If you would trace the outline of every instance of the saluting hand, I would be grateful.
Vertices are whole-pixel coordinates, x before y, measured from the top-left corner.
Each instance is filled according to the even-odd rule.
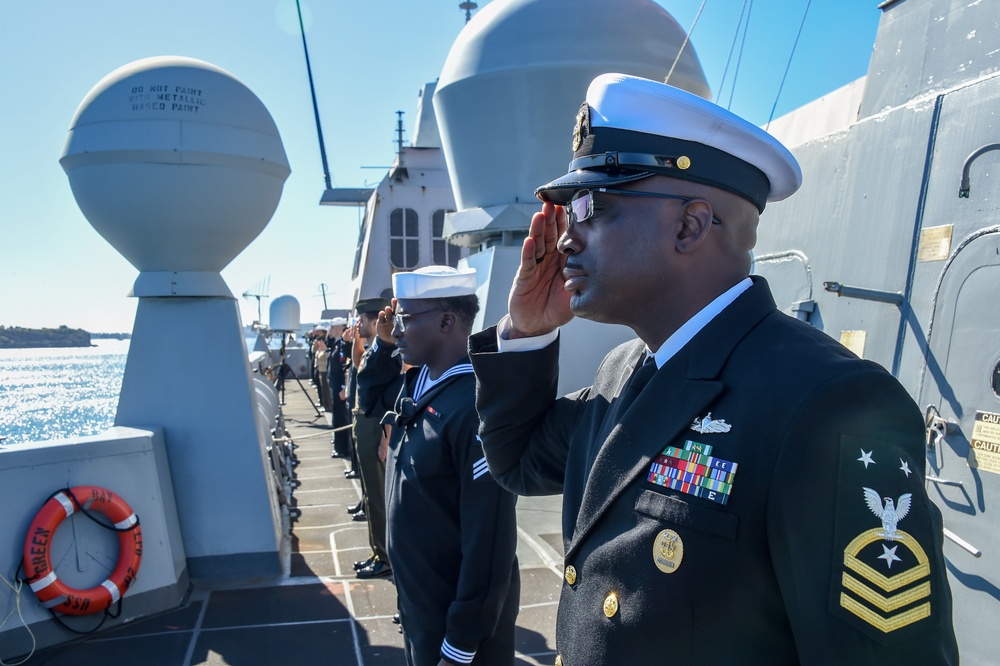
[[[571,294],[563,289],[565,281],[562,272],[567,257],[557,250],[558,239],[567,228],[567,215],[563,207],[545,202],[541,211],[532,217],[528,236],[523,243],[520,264],[509,297],[508,307],[511,321],[510,339],[546,334],[567,323],[574,317],[569,306]]]
[[[390,345],[395,345],[395,340],[392,335],[392,331],[394,326],[393,318],[393,314],[397,304],[397,299],[393,298],[391,301],[391,305],[383,309],[383,311],[379,312],[376,327],[376,333],[379,340]]]

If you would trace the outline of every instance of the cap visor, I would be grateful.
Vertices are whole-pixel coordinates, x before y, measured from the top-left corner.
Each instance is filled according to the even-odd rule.
[[[656,175],[651,172],[619,171],[615,176],[600,170],[582,169],[571,172],[536,189],[535,196],[545,202],[549,202],[559,205],[565,205],[578,190],[626,183]]]

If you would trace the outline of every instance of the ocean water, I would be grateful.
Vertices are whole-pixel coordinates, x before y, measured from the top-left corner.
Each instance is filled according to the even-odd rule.
[[[98,434],[113,425],[130,341],[98,339],[89,348],[43,349],[0,349],[0,437],[4,445],[43,440],[69,438]]]

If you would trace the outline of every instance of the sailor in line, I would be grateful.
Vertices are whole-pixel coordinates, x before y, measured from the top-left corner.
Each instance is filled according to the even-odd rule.
[[[355,570],[358,578],[389,577],[392,573],[385,544],[386,525],[385,512],[385,462],[387,447],[387,433],[391,430],[390,426],[382,424],[382,419],[391,406],[399,387],[395,385],[395,393],[385,400],[376,399],[367,414],[361,407],[362,401],[361,397],[365,389],[360,370],[371,355],[378,315],[389,304],[385,298],[360,299],[356,305],[358,320],[355,326],[352,353],[352,369],[357,369],[354,374],[356,401],[353,411],[353,431],[363,496],[358,504],[347,509],[357,521],[357,515],[366,515],[371,551],[369,558],[355,562]],[[402,368],[398,357],[392,360],[390,373],[399,376]]]
[[[564,578],[557,621],[557,665],[636,664],[957,664],[958,658],[942,544],[941,517],[924,490],[924,431],[921,413],[897,380],[875,363],[862,360],[822,332],[777,310],[766,281],[749,273],[759,217],[766,203],[790,197],[802,182],[798,163],[786,148],[758,127],[699,97],[659,82],[608,73],[593,80],[576,120],[569,173],[537,189],[543,209],[533,217],[509,300],[509,313],[499,325],[470,338],[483,443],[491,471],[504,487],[523,495],[563,493]],[[591,387],[557,398],[559,328],[575,316],[631,327],[639,338],[612,350],[601,364]]]
[[[474,401],[475,381],[467,354],[468,339],[478,307],[475,271],[433,266],[393,275],[394,304],[379,315],[377,336],[358,378],[368,389],[360,397],[379,395],[400,379],[395,354],[410,366],[392,411],[385,416],[392,426],[386,472],[387,548],[395,579],[407,662],[411,666],[434,666],[438,664],[514,665],[514,629],[519,600],[519,575],[516,555],[515,496],[501,488],[489,473],[477,434],[479,423]]]

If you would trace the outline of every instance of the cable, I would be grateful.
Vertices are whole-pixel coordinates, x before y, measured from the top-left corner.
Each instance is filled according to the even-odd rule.
[[[784,73],[782,77],[768,121],[765,127],[766,132],[769,128],[770,123],[773,118],[782,89],[790,67],[791,62],[811,3],[811,0],[807,0],[805,9],[788,59]]]
[[[684,40],[666,77],[663,83],[667,83],[672,75],[677,64],[684,50],[687,45],[691,35],[697,24],[701,14],[708,0],[702,0],[702,3],[690,28],[686,35]]]
[[[126,532],[135,530],[141,525],[137,515],[135,523],[125,528],[118,528],[113,525],[109,525],[100,520],[95,517],[88,511],[84,502],[80,502],[70,488],[64,488],[50,496],[49,500],[61,492],[67,494],[77,506],[80,512],[102,528],[115,532]]]
[[[730,49],[722,77],[720,81],[718,90],[716,96],[715,103],[718,104],[725,84],[725,80],[735,47],[737,38],[739,35],[740,28],[742,25],[744,14],[746,10],[748,0],[744,0],[738,22],[731,43]]]
[[[20,592],[25,581],[15,577],[15,584],[11,583],[0,573],[0,581],[2,581],[14,592],[15,600],[15,606],[0,623],[0,630],[4,626],[11,617],[16,612],[23,625],[31,638],[32,642],[32,646],[31,650],[22,660],[15,662],[5,662],[0,656],[0,666],[19,666],[27,662],[33,655],[37,646],[37,641],[32,631],[24,619],[21,607],[21,601]]]
[[[742,60],[742,56],[744,49],[746,37],[749,31],[749,26],[753,5],[753,0],[750,1],[747,13],[747,20],[744,29],[743,37],[741,41],[739,53],[737,60],[733,81],[726,109],[731,109],[732,101],[738,76],[739,68]]]

